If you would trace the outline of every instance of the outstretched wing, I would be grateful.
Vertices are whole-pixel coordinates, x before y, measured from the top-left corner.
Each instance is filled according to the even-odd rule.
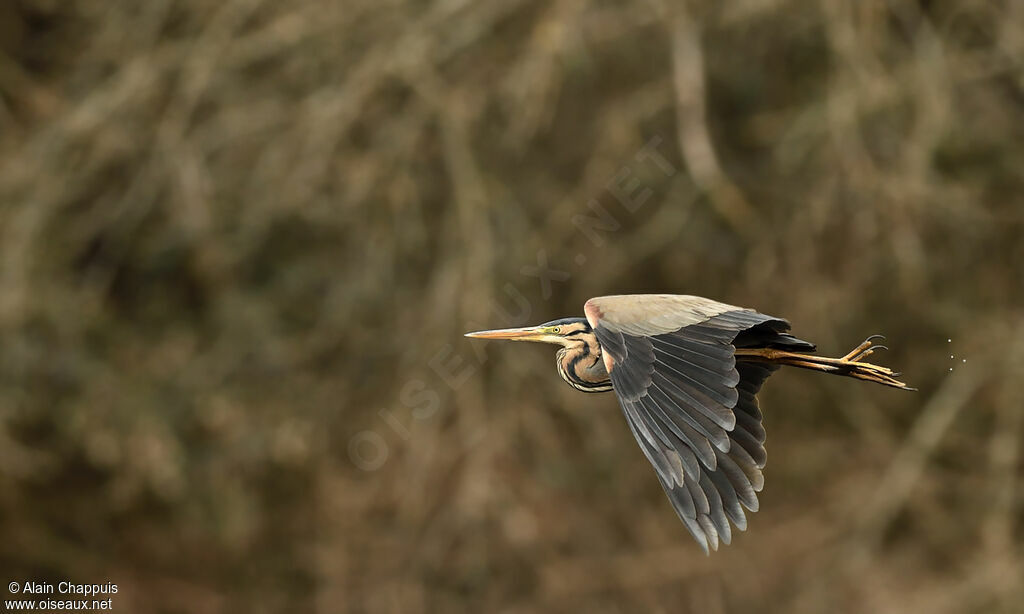
[[[729,519],[742,531],[747,527],[744,510],[757,511],[766,457],[761,415],[755,396],[765,380],[777,367],[766,364],[736,361],[733,342],[739,334],[754,328],[777,334],[789,329],[788,322],[749,310],[693,296],[657,295],[595,297],[586,303],[585,312],[602,348],[602,356],[629,426],[682,521],[706,552],[732,540]]]

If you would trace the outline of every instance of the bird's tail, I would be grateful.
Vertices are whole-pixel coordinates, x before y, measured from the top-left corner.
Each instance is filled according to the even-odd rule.
[[[738,348],[735,352],[737,359],[772,363],[819,371],[877,383],[896,388],[907,390],[917,390],[894,378],[900,375],[885,367],[861,361],[877,349],[888,349],[884,346],[872,345],[874,339],[882,337],[877,335],[868,338],[846,355],[840,358],[829,358],[806,353],[770,348]]]

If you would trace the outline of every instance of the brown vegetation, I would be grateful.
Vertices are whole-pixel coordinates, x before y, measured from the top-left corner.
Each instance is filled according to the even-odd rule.
[[[737,2],[484,2],[193,0],[13,0],[0,5],[0,577],[118,583],[117,610],[135,612],[689,611],[694,612],[1017,612],[1024,597],[1021,381],[1024,377],[1024,13],[1021,2],[744,0]],[[776,374],[763,391],[770,457],[760,511],[723,551],[706,558],[679,524],[610,395],[581,395],[558,380],[549,347],[472,345],[461,332],[579,314],[589,296],[632,292],[695,293],[786,317],[827,355],[840,355],[871,333],[886,333],[893,351],[876,359],[901,371],[918,394],[792,370]]]

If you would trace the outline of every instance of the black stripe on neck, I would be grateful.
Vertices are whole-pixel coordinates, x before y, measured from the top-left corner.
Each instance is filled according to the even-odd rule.
[[[612,385],[610,380],[604,380],[596,382],[587,381],[577,376],[576,369],[580,362],[585,358],[591,355],[589,345],[585,344],[582,347],[582,351],[573,356],[567,366],[564,361],[564,353],[558,357],[558,371],[563,380],[576,389],[585,392],[604,392],[612,390]]]

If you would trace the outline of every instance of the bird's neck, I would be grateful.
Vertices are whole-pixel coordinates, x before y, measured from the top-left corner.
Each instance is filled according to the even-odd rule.
[[[578,390],[589,393],[604,392],[612,390],[610,379],[601,357],[601,350],[594,335],[582,335],[578,337],[579,342],[559,350],[556,358],[559,373],[565,382]]]

